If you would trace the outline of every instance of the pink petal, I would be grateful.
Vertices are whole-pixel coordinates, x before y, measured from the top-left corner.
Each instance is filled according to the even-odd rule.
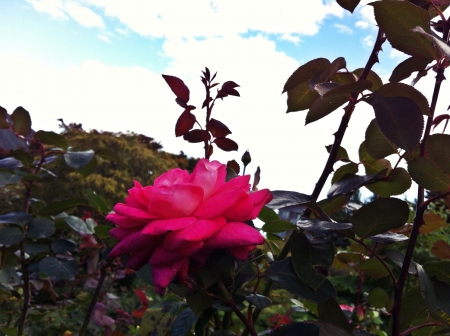
[[[137,220],[127,217],[116,214],[110,214],[106,216],[106,220],[110,221],[118,226],[123,228],[140,227],[145,226],[149,221],[148,219],[144,220]]]
[[[165,233],[168,231],[177,231],[183,229],[187,227],[196,221],[197,221],[197,217],[184,217],[180,218],[177,218],[165,220],[155,220],[153,221],[143,228],[141,232],[144,234],[153,235],[160,235]]]
[[[200,251],[190,257],[190,259],[196,261],[198,264],[198,268],[200,268],[204,266],[206,262],[212,254],[215,251],[212,249],[208,249],[202,248]]]
[[[151,194],[153,186],[146,186],[148,187],[140,188],[135,188],[137,187],[128,190],[129,195],[135,198],[140,204],[143,207],[144,211],[147,207],[149,197]]]
[[[206,159],[201,159],[197,164],[191,176],[191,182],[201,187],[204,191],[204,199],[208,199],[211,194],[225,183],[226,173],[226,166],[217,161],[210,161]]]
[[[211,237],[222,228],[226,224],[226,220],[222,217],[217,218],[212,220],[202,219],[198,220],[194,223],[188,227],[180,231],[172,232],[166,235],[163,243],[163,247],[168,250],[173,251],[181,248],[187,242],[201,242]]]
[[[141,210],[137,208],[131,207],[125,204],[121,203],[117,203],[114,207],[113,209],[116,213],[120,215],[129,217],[133,219],[140,220],[142,220],[155,218],[159,217],[146,211]]]
[[[168,250],[164,248],[164,247],[160,245],[154,250],[152,255],[149,261],[152,266],[154,265],[157,266],[169,265],[180,260],[188,257],[194,254],[200,250],[203,246],[203,242],[187,242],[182,245],[180,249]]]
[[[236,222],[230,222],[224,226],[213,236],[209,239],[205,241],[204,247],[207,248],[217,249],[222,248],[233,248],[237,247],[246,246],[258,245],[264,243],[264,238],[257,230],[250,226],[244,223]]]
[[[238,188],[243,190],[247,193],[250,189],[250,185],[249,183],[250,179],[250,175],[245,175],[243,176],[237,176],[227,182],[218,189],[216,190],[214,194],[216,194],[224,192],[233,189]]]
[[[127,263],[127,267],[136,271],[140,270],[144,265],[148,263],[150,258],[153,251],[153,249],[143,249],[135,251],[129,256]]]
[[[182,170],[178,168],[175,168],[159,176],[154,182],[154,187],[157,188],[168,188],[175,184],[178,184],[188,182],[190,178],[189,174],[186,170]]]
[[[152,276],[155,289],[160,296],[164,295],[166,287],[167,287],[175,276],[188,260],[189,259],[183,259],[169,266],[152,266]]]
[[[237,247],[228,249],[230,253],[238,259],[240,260],[244,260],[247,259],[249,252],[253,250],[256,247],[254,246],[247,246],[243,247]]]
[[[264,189],[259,191],[250,193],[249,196],[255,205],[255,207],[251,215],[251,219],[256,218],[259,214],[263,206],[272,200],[273,197],[268,189]]]
[[[110,258],[114,258],[119,256],[128,254],[143,249],[151,251],[162,241],[161,237],[157,236],[142,235],[139,231],[132,233],[119,242],[110,253],[109,256]]]
[[[203,199],[203,190],[197,186],[189,184],[177,184],[172,186],[169,188],[162,188],[158,189],[154,188],[148,207],[150,213],[154,213],[163,219],[167,219],[185,217],[191,216]]]
[[[194,213],[195,217],[209,219],[217,217],[221,215],[225,211],[229,208],[235,205],[240,196],[240,192],[244,192],[240,189],[234,188],[236,189],[229,190],[225,192],[216,194],[203,202],[197,209]]]
[[[234,205],[228,209],[222,214],[227,220],[232,221],[244,221],[252,219],[251,215],[254,209],[254,204],[250,198],[247,193],[243,192],[245,193],[238,200],[235,205]]]
[[[131,228],[114,228],[109,231],[109,235],[113,238],[119,240],[126,238],[128,236],[134,232],[140,231],[140,227],[133,227]]]

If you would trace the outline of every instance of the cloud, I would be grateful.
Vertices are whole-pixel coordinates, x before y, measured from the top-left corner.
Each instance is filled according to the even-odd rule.
[[[390,57],[399,61],[400,62],[406,59],[410,56],[396,49],[394,49],[392,48],[389,54]]]
[[[362,41],[363,46],[368,47],[373,47],[374,43],[374,37],[370,35],[369,35],[365,37]]]
[[[259,31],[275,35],[295,43],[299,41],[299,35],[312,35],[316,34],[322,21],[329,16],[343,17],[344,10],[333,1],[328,1],[324,3],[320,0],[309,1],[307,7],[296,0],[281,0],[277,2],[266,0],[249,0],[245,1],[231,0],[198,0],[194,1],[174,0],[160,1],[134,0],[125,1],[101,0],[30,0],[36,10],[44,11],[55,17],[59,16],[64,17],[68,14],[80,24],[90,27],[105,27],[102,18],[91,9],[95,8],[97,13],[102,12],[102,15],[115,19],[132,31],[141,35],[164,38],[180,38],[205,37],[238,35],[251,31]]]
[[[349,27],[345,25],[339,24],[335,24],[334,27],[337,28],[338,32],[341,33],[348,34],[352,34],[353,32],[353,30]]]
[[[36,11],[45,13],[49,14],[52,18],[57,19],[68,19],[70,15],[70,17],[81,25],[87,27],[94,27],[105,28],[105,26],[102,17],[97,14],[91,9],[87,7],[79,5],[80,3],[70,0],[27,0],[34,7]]]
[[[106,42],[111,43],[111,41],[107,36],[103,35],[98,35],[97,37],[101,40],[105,41]]]

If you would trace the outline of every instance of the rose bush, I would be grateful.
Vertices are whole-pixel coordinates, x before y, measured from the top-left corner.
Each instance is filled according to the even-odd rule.
[[[226,183],[226,166],[218,162],[201,159],[192,173],[176,168],[162,175],[156,179],[153,186],[143,186],[138,182],[128,191],[129,195],[125,200],[125,204],[119,202],[114,208],[114,213],[107,216],[108,220],[114,223],[118,226],[110,231],[110,235],[120,241],[110,253],[111,258],[129,254],[128,267],[137,270],[149,262],[151,266],[154,284],[157,292],[163,295],[167,286],[176,277],[181,281],[185,280],[189,271],[202,266],[214,250],[225,249],[237,258],[243,260],[247,258],[249,252],[265,240],[255,228],[243,222],[256,218],[262,207],[272,199],[270,192],[266,189],[250,193],[249,175],[235,177]]]

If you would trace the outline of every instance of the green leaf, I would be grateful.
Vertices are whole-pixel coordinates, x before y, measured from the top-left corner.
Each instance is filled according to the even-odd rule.
[[[346,194],[350,194],[354,192],[354,191],[371,182],[373,182],[379,179],[384,175],[385,171],[383,171],[378,174],[368,175],[367,176],[349,175],[344,176],[341,180],[332,185],[327,194],[327,196],[329,199],[339,195]]]
[[[349,174],[354,175],[358,172],[358,164],[351,162],[338,168],[335,172],[332,179],[331,183],[333,184],[342,179],[345,175]]]
[[[450,147],[450,135],[446,134],[433,134],[428,137],[426,143],[426,152],[429,158],[446,174],[450,174],[450,151],[448,150]]]
[[[309,83],[311,91],[315,90],[316,83],[328,85],[328,82],[331,77],[338,71],[342,69],[346,68],[346,62],[345,58],[341,57],[338,57],[324,70],[313,77]],[[322,95],[320,92],[318,93]]]
[[[287,230],[296,230],[297,228],[295,225],[288,221],[282,220],[277,220],[275,221],[267,222],[262,226],[262,230],[266,232],[283,232]]]
[[[11,151],[11,155],[15,158],[19,160],[23,165],[27,167],[32,165],[34,160],[33,156],[22,150],[19,149]]]
[[[109,237],[109,232],[111,229],[111,227],[107,225],[98,225],[94,227],[94,230],[95,234],[101,238]]]
[[[408,173],[404,168],[394,168],[390,172],[386,178],[372,184],[366,185],[366,188],[375,194],[384,197],[388,197],[402,194],[408,190],[411,186],[411,178]]]
[[[297,69],[290,77],[287,81],[282,92],[287,92],[288,97],[287,102],[288,107],[287,112],[299,111],[308,109],[311,105],[320,95],[316,92],[310,90],[310,86],[309,84],[312,78],[324,70],[327,69],[330,63],[327,59],[322,58],[318,58],[307,63]]]
[[[433,290],[435,294],[436,300],[436,304],[441,310],[447,314],[450,314],[450,285],[447,284],[433,279],[431,279],[431,282],[433,286]],[[447,325],[448,327],[448,323],[445,319],[443,320]]]
[[[248,302],[252,304],[256,307],[262,310],[263,309],[271,305],[272,304],[272,300],[265,296],[257,294],[251,294],[246,296],[245,297],[245,298]]]
[[[410,153],[419,142],[422,134],[424,123],[422,112],[414,101],[405,97],[385,97],[375,93],[371,104],[375,112],[376,118],[380,129],[387,138],[396,145]]]
[[[433,191],[442,191],[448,189],[450,186],[450,179],[430,158],[422,157],[418,157],[408,163],[408,171],[412,179],[418,184],[422,187],[428,190]]]
[[[375,159],[380,159],[384,158],[389,155],[397,153],[397,146],[387,139],[385,135],[381,131],[378,124],[377,120],[373,119],[366,130],[365,137],[365,146],[369,155]]]
[[[431,280],[422,266],[418,264],[416,264],[419,280],[419,288],[420,292],[426,303],[429,310],[434,312],[435,311],[436,311],[437,306],[436,299],[436,295],[434,291],[433,285],[431,282]]]
[[[15,224],[22,225],[22,226],[28,223],[31,219],[31,215],[28,214],[24,212],[12,212],[2,215],[0,215],[0,224]]]
[[[48,276],[53,278],[57,281],[65,279],[69,279],[73,278],[76,274],[78,269],[77,265],[74,260],[65,261],[61,261],[54,257],[49,256],[43,259],[39,263],[39,271]]]
[[[330,199],[324,199],[318,202],[317,205],[321,207],[326,214],[330,216],[339,211],[349,202],[350,198],[350,196],[346,195],[339,195],[341,196],[337,196]]]
[[[210,307],[211,307],[214,302],[214,298],[206,294],[203,290],[199,289],[191,296],[186,297],[186,300],[188,305],[192,310],[197,315],[201,313],[206,309]]]
[[[402,83],[388,83],[380,87],[375,93],[384,97],[403,97],[408,98],[414,101],[417,105],[421,111],[423,115],[430,116],[430,110],[429,106],[428,101],[424,95],[419,91],[412,86]]]
[[[43,143],[47,145],[51,145],[55,146],[64,150],[67,150],[68,146],[68,144],[64,137],[54,132],[50,131],[43,131],[41,130],[37,132],[33,135]]]
[[[93,159],[94,155],[95,155],[93,150],[87,150],[89,151],[73,152],[67,152],[64,154],[64,158],[67,165],[74,168],[79,169],[86,165]]]
[[[146,310],[141,320],[140,327],[140,335],[151,335],[160,336],[167,335],[170,331],[178,310],[180,306],[181,302],[172,302],[168,300]]]
[[[315,102],[311,105],[307,115],[305,124],[309,124],[322,118],[334,111],[350,99],[351,93],[358,92],[358,93],[370,88],[372,85],[371,81],[366,80],[361,81],[339,86],[327,92],[320,98],[314,101]]]
[[[324,235],[327,231],[331,231],[351,229],[354,226],[350,223],[344,223],[336,222],[322,221],[314,219],[301,219],[297,222],[297,226],[302,229],[307,231],[312,232],[318,235]]]
[[[18,106],[13,112],[10,117],[13,122],[13,127],[14,131],[21,135],[26,137],[27,135],[31,133],[32,129],[31,128],[31,119],[28,111],[26,110],[21,106]]]
[[[360,0],[337,0],[337,3],[343,8],[347,10],[352,13],[353,13],[354,10],[360,2]]]
[[[190,330],[192,326],[197,320],[197,315],[188,307],[187,307],[178,315],[172,325],[171,332],[170,330],[170,335],[186,335]]]
[[[0,187],[3,187],[10,184],[14,184],[18,183],[21,179],[21,177],[20,175],[16,175],[7,171],[0,171]]]
[[[336,155],[335,161],[351,162],[351,160],[350,160],[346,149],[340,146]],[[332,145],[329,145],[325,147],[328,153],[330,153],[332,148]]]
[[[300,280],[293,267],[291,256],[281,261],[275,261],[270,264],[270,266],[265,273],[265,276],[271,279],[288,291],[309,301],[317,303],[325,301],[331,297],[336,297],[336,293],[334,288],[330,281],[326,279],[319,288],[315,291]]]
[[[389,80],[391,82],[399,82],[410,77],[413,72],[425,70],[427,66],[432,60],[431,58],[410,57],[397,65],[393,71]]]
[[[91,234],[95,232],[86,224],[86,222],[79,218],[75,216],[68,216],[64,218],[64,221],[75,231],[79,233],[86,234]]]
[[[434,277],[438,280],[447,284],[450,285],[450,261],[432,261],[424,264],[423,267],[426,272],[429,276],[430,277]]]
[[[21,241],[25,238],[25,234],[23,232],[21,228],[15,225],[7,225],[9,226],[4,226],[0,228],[0,245],[13,245],[20,242]]]
[[[47,244],[43,244],[35,243],[31,242],[33,243],[25,243],[24,246],[25,253],[26,253],[32,256],[42,253],[48,254],[49,250],[49,248]]]
[[[88,163],[79,169],[79,173],[85,178],[91,174],[95,172],[98,166],[98,160],[95,158],[97,157],[93,157]]]
[[[110,208],[103,197],[99,195],[94,191],[92,189],[88,189],[87,191],[88,197],[88,201],[90,206],[97,211],[101,212],[102,213],[106,213],[110,211]]]
[[[339,252],[336,256],[337,260],[338,260],[346,264],[353,263],[358,263],[362,260],[363,256],[361,253],[349,252]]]
[[[419,34],[424,38],[432,42],[432,45],[438,50],[439,54],[439,55],[445,57],[448,61],[450,58],[450,48],[447,44],[447,43],[431,34],[427,33],[422,27],[418,26],[414,28],[413,27],[412,31]]]
[[[383,83],[381,79],[378,75],[378,74],[371,70],[370,69],[369,73],[366,78],[368,80],[372,83],[372,86],[368,89],[372,92],[378,90],[383,84]],[[354,74],[358,77],[360,77],[364,69],[363,68],[359,68],[355,70],[354,69],[353,74]]]
[[[401,227],[407,222],[409,215],[409,207],[406,202],[395,198],[386,198],[384,199],[379,199],[363,206],[356,211],[352,219],[352,222],[354,226],[352,230],[361,238],[363,239],[377,234],[386,232],[392,229]]]
[[[401,308],[400,321],[400,329],[404,330],[410,326],[412,322],[423,314],[426,310],[426,304],[420,292],[418,287],[415,287],[410,290],[404,295]]]
[[[315,290],[324,282],[326,278],[321,274],[316,271],[313,267],[312,257],[311,246],[309,239],[301,232],[297,232],[292,238],[291,249],[292,263],[295,271],[298,277],[306,284]]]
[[[50,247],[52,251],[56,254],[64,254],[68,252],[72,252],[76,249],[77,245],[73,241],[65,239],[58,239],[52,242]]]
[[[280,219],[277,213],[273,210],[266,207],[263,207],[260,212],[257,218],[266,223],[268,222],[275,221]]]
[[[403,266],[405,255],[403,252],[397,250],[391,249],[390,249],[386,251],[386,257],[390,260],[401,269]],[[415,262],[411,260],[410,265],[408,269],[408,273],[411,274],[417,274],[417,270]]]
[[[331,298],[326,301],[318,304],[318,308],[319,320],[326,322],[343,329],[350,335],[352,334],[352,329],[348,322],[348,320],[337,302],[334,298]]]
[[[360,261],[359,266],[358,268],[362,271],[363,271],[372,278],[377,279],[383,278],[389,275],[389,272],[379,260],[375,258],[371,258],[373,259],[368,259]]]
[[[265,206],[271,209],[276,209],[289,206],[296,205],[301,205],[313,201],[313,199],[311,196],[296,192],[293,191],[275,190],[271,192],[273,199]]]
[[[389,296],[386,291],[379,287],[377,287],[370,292],[367,298],[367,302],[374,307],[380,309],[386,307],[390,300]]]
[[[68,199],[60,201],[56,201],[43,208],[38,211],[41,216],[54,215],[58,214],[66,210],[79,206],[89,206],[89,204],[86,199],[76,198],[71,198],[73,199]]]
[[[55,232],[55,227],[53,221],[43,218],[39,218],[39,217],[33,219],[28,226],[27,233],[28,236],[35,239],[39,239],[46,238],[52,236]]]
[[[374,8],[375,18],[379,26],[385,33],[389,41],[394,48],[412,56],[431,59],[437,59],[438,55],[431,42],[423,38],[418,34],[410,30],[418,26],[423,27],[426,33],[431,33],[429,26],[430,17],[428,12],[406,1],[381,1],[370,3]]]

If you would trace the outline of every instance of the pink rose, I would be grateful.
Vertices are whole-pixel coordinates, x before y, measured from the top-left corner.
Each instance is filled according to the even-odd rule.
[[[263,206],[273,198],[267,189],[250,193],[249,175],[236,177],[225,183],[226,166],[216,161],[201,159],[192,173],[176,168],[162,175],[155,180],[154,185],[144,187],[135,180],[135,186],[128,191],[129,195],[125,200],[125,204],[119,202],[114,208],[114,214],[109,214],[106,218],[118,226],[109,232],[112,237],[120,241],[111,252],[109,256],[113,258],[123,255],[130,254],[127,267],[138,270],[147,263],[151,263],[154,285],[158,293],[163,295],[166,288],[175,276],[182,281],[187,277],[191,260],[200,267],[205,263],[212,251],[219,249],[226,249],[238,259],[244,260],[255,246],[263,243],[264,239],[258,231],[244,222],[256,218]]]

